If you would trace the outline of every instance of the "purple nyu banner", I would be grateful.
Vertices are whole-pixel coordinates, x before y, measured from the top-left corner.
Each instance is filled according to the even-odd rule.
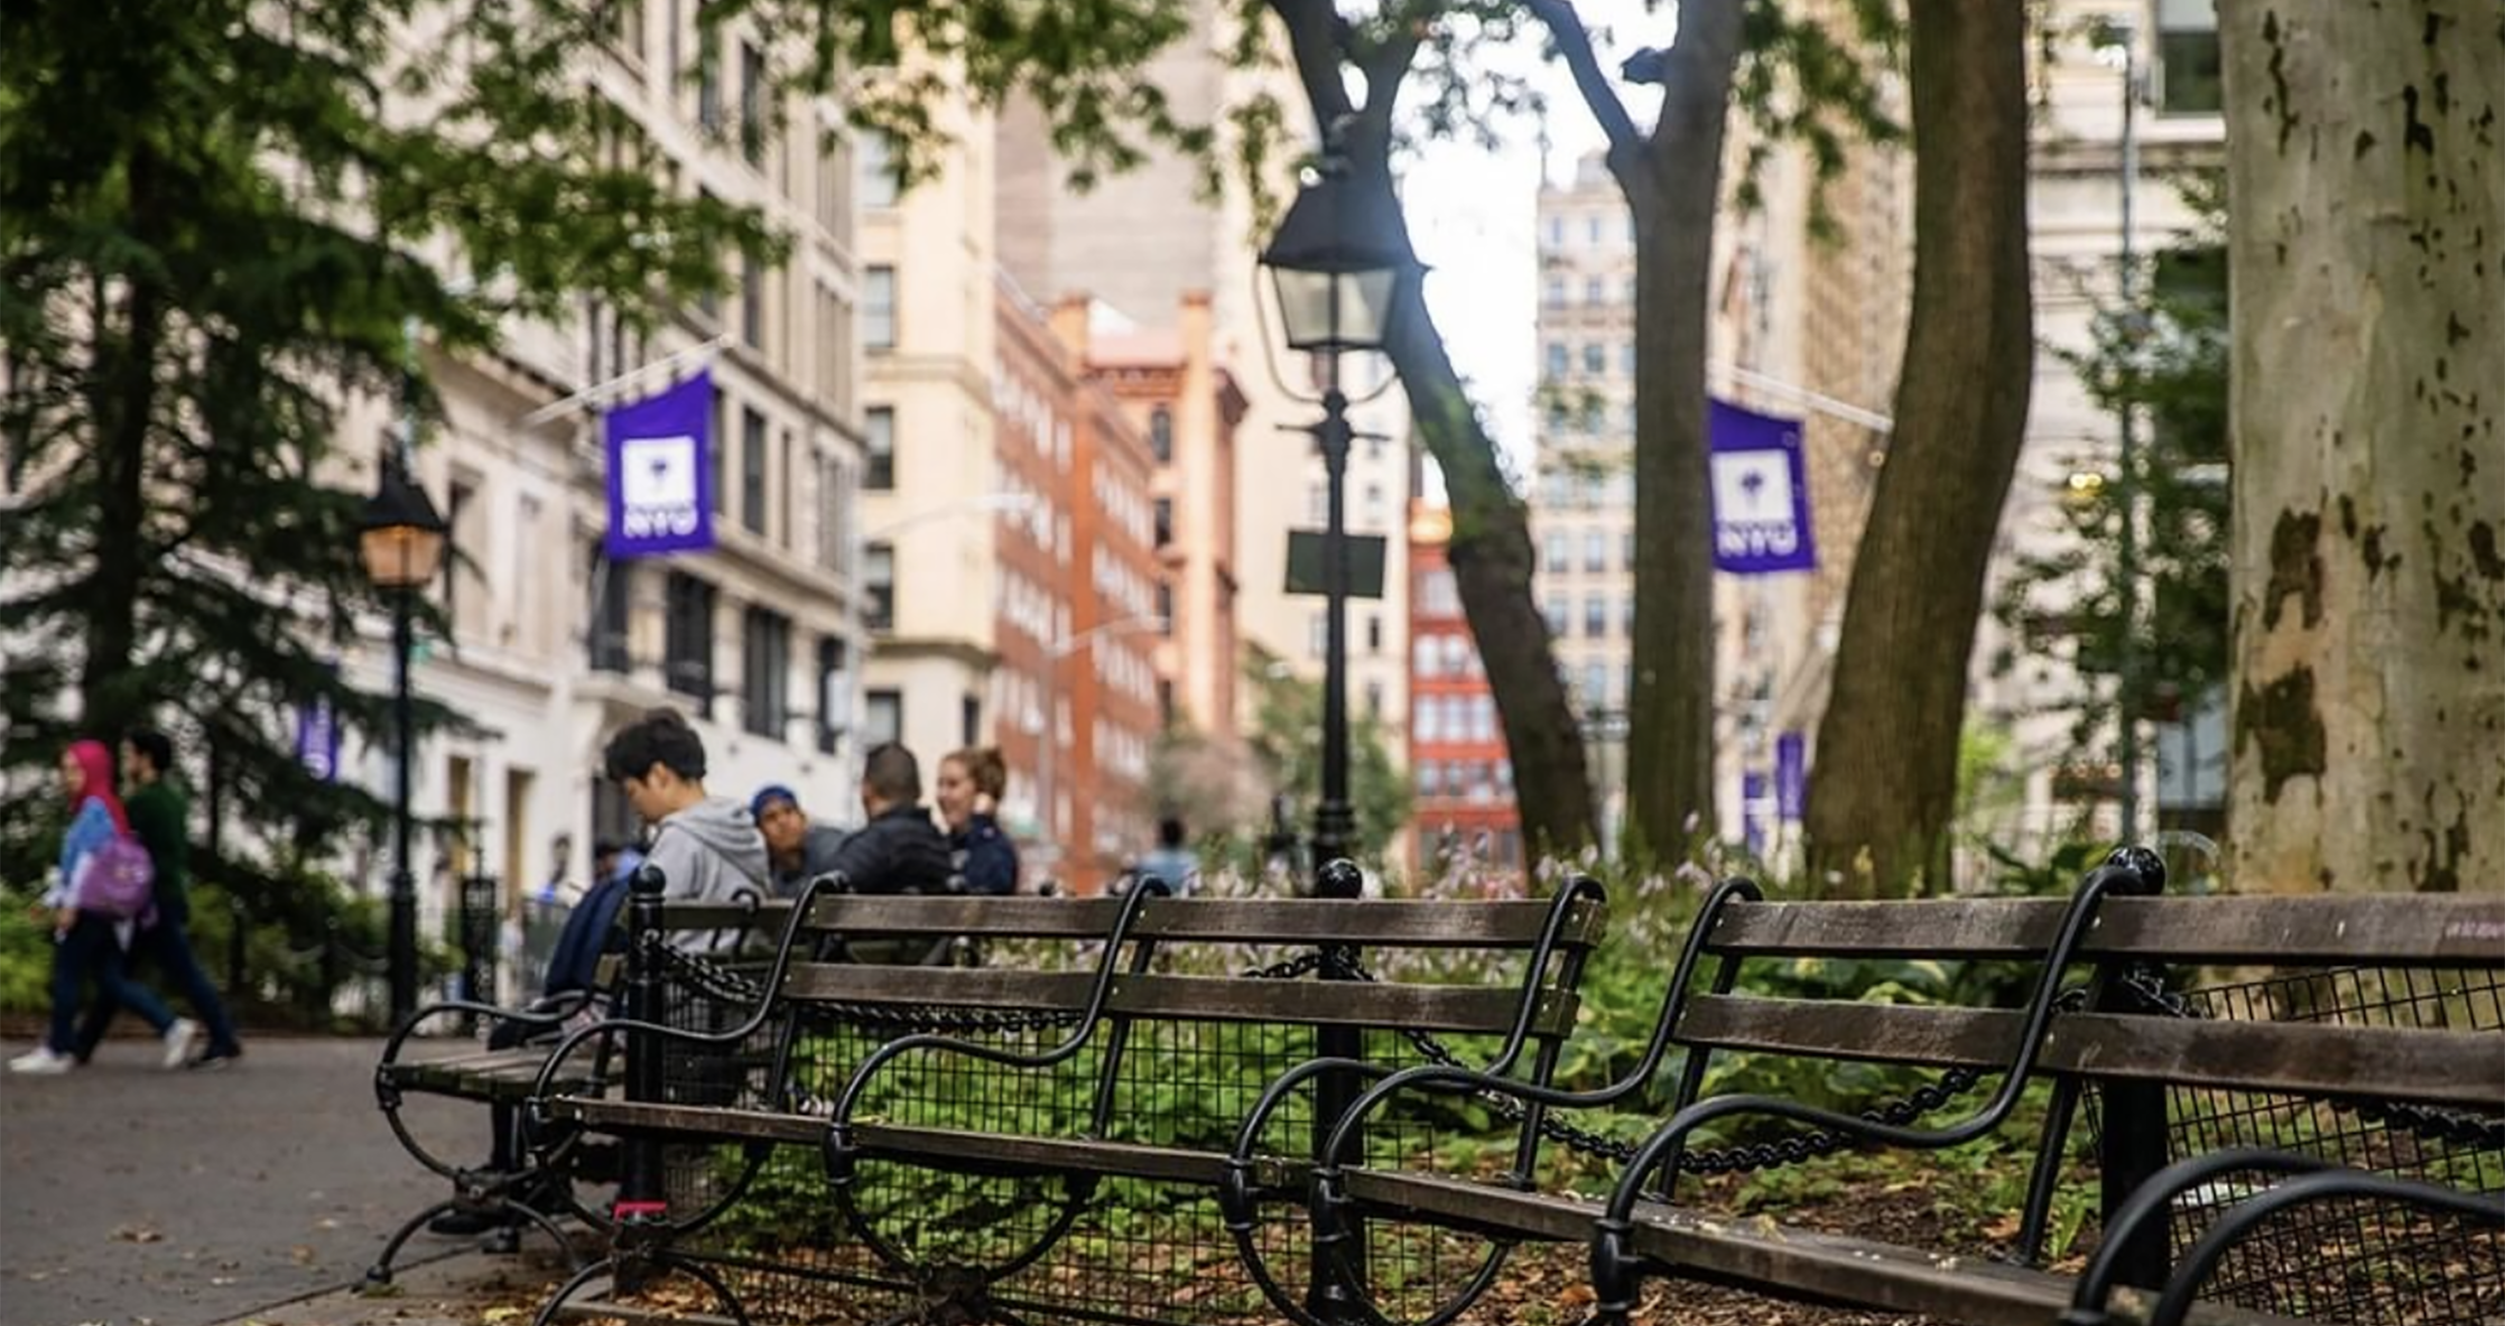
[[[1803,819],[1806,787],[1806,765],[1805,734],[1796,730],[1779,733],[1775,745],[1775,775],[1777,807],[1780,820],[1786,823],[1798,823]]]
[[[607,467],[608,527],[605,542],[606,555],[617,560],[714,547],[712,478],[708,434],[713,411],[713,393],[708,372],[700,372],[661,393],[610,411],[604,421]]]
[[[1799,421],[1763,415],[1716,400],[1710,402],[1709,421],[1711,480],[1714,513],[1716,570],[1732,574],[1755,575],[1816,568]]]

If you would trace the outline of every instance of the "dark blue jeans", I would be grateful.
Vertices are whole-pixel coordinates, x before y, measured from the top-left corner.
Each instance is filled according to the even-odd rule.
[[[179,919],[160,919],[157,924],[136,933],[126,956],[126,971],[134,971],[143,963],[151,964],[186,999],[209,1034],[207,1053],[212,1056],[235,1053],[238,1047],[235,1028],[216,990],[198,961],[188,938],[187,923]],[[98,999],[77,1031],[74,1051],[81,1060],[91,1056],[121,1004],[110,991]]]
[[[67,934],[57,942],[53,967],[51,1023],[47,1043],[57,1054],[75,1053],[74,1025],[86,984],[92,976],[104,1002],[136,1012],[161,1034],[171,1026],[174,1018],[153,992],[129,979],[126,958],[114,934],[114,923],[100,914],[81,912]]]

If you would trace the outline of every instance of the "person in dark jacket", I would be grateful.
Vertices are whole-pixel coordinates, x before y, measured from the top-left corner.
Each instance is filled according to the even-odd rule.
[[[189,941],[187,797],[170,778],[175,762],[171,738],[154,728],[136,728],[125,734],[119,753],[120,772],[129,790],[124,801],[132,832],[147,850],[154,869],[152,896],[157,922],[134,932],[126,957],[130,970],[150,963],[181,992],[207,1030],[206,1051],[185,1066],[203,1069],[222,1069],[240,1060],[242,1049],[233,1022]],[[120,1006],[109,990],[98,999],[76,1033],[74,1054],[81,1063],[90,1060]]]
[[[568,914],[544,971],[541,997],[530,1006],[534,1012],[556,1008],[560,997],[598,989],[601,959],[622,941],[614,928],[630,890],[630,881],[645,859],[641,853],[610,841],[595,844],[593,885]],[[519,1163],[519,1115],[510,1103],[491,1106],[491,1152],[488,1171],[511,1172]],[[476,1235],[521,1219],[508,1212],[490,1214],[455,1209],[434,1217],[427,1226],[432,1233],[455,1236]],[[517,1021],[496,1021],[488,1036],[489,1049],[511,1049],[545,1033],[546,1029]],[[520,1200],[554,1210],[553,1193],[520,1193]],[[600,1010],[586,1005],[582,1016],[596,1016]]]
[[[887,743],[871,749],[866,758],[860,794],[867,822],[844,841],[833,857],[833,869],[842,874],[849,892],[868,894],[938,894],[948,892],[953,871],[949,847],[920,800],[921,788],[918,760],[901,744]]]
[[[996,823],[997,806],[1006,789],[1007,767],[997,747],[961,748],[944,758],[939,772],[935,800],[948,833],[955,868],[969,894],[1006,895],[1015,891],[1021,873],[1015,845]]]

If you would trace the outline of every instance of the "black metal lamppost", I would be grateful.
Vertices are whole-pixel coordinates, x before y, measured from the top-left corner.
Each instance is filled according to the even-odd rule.
[[[1317,175],[1302,188],[1260,261],[1272,273],[1288,346],[1314,356],[1324,417],[1309,428],[1324,459],[1327,478],[1327,522],[1322,546],[1326,610],[1321,797],[1314,817],[1312,848],[1316,896],[1356,896],[1356,873],[1324,869],[1355,851],[1355,820],[1349,792],[1346,639],[1349,562],[1344,515],[1345,472],[1353,434],[1340,372],[1342,354],[1381,350],[1398,303],[1421,270],[1387,194],[1375,198],[1350,180],[1345,158],[1328,148]]]
[[[1312,836],[1313,896],[1354,899],[1361,893],[1362,873],[1349,859],[1356,848],[1356,823],[1350,798],[1345,605],[1350,593],[1348,541],[1344,517],[1345,472],[1353,434],[1339,366],[1343,353],[1381,350],[1396,308],[1421,273],[1387,189],[1370,193],[1350,180],[1347,161],[1329,141],[1319,171],[1301,190],[1260,261],[1272,274],[1288,347],[1313,355],[1324,417],[1310,429],[1326,465],[1327,519],[1322,546],[1325,607],[1322,784]],[[1307,1307],[1318,1321],[1357,1320],[1357,1285],[1366,1276],[1363,1226],[1351,1222],[1337,1251],[1315,1246]],[[1359,1085],[1351,1074],[1331,1072],[1317,1082],[1313,1124],[1317,1155],[1354,1099]],[[1320,1055],[1353,1060],[1362,1054],[1362,1032],[1351,1025],[1322,1027],[1317,1046]],[[1325,968],[1325,977],[1346,976],[1345,969]]]
[[[371,584],[391,595],[393,624],[395,763],[395,857],[390,882],[389,943],[388,951],[390,1014],[395,1028],[415,1011],[417,978],[417,915],[412,856],[411,808],[413,729],[410,679],[414,596],[439,570],[448,528],[421,487],[409,477],[403,457],[385,457],[376,489],[361,520],[360,551]]]

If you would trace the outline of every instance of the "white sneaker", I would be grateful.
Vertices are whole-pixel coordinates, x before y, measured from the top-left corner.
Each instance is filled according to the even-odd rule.
[[[68,1073],[76,1064],[74,1057],[55,1052],[46,1044],[9,1061],[8,1068],[11,1073],[31,1075],[60,1075]]]
[[[165,1050],[163,1068],[176,1069],[183,1067],[189,1059],[191,1050],[201,1029],[200,1024],[188,1018],[178,1018],[163,1035]]]

